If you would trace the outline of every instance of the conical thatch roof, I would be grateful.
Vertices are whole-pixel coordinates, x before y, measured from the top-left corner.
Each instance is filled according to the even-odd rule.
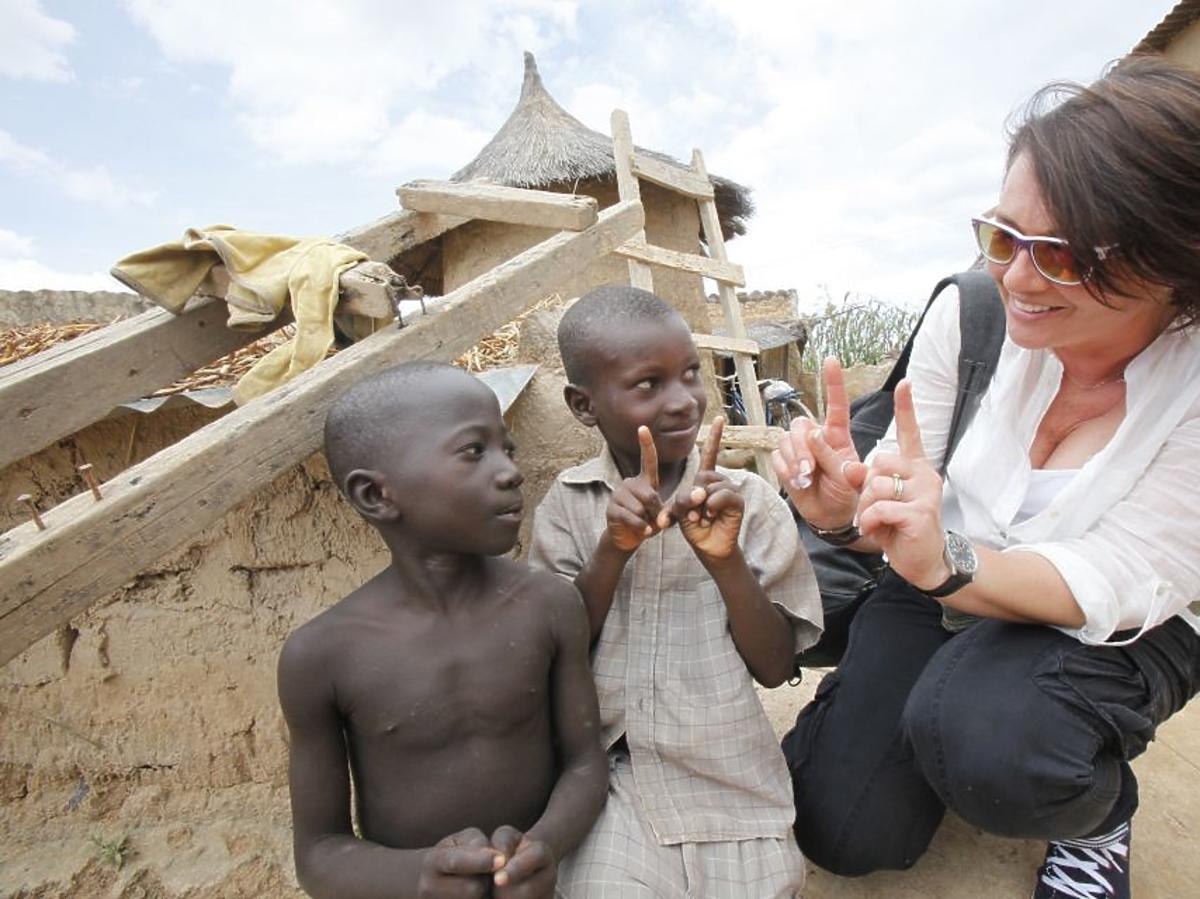
[[[533,55],[526,51],[524,78],[518,103],[509,118],[476,158],[452,176],[453,181],[486,180],[506,186],[540,188],[556,185],[570,185],[591,179],[610,180],[616,178],[611,138],[587,127],[561,107],[548,93],[542,82]],[[718,211],[725,237],[746,233],[745,221],[754,213],[749,188],[713,174],[710,178],[713,184]],[[676,165],[682,165],[670,156],[638,147],[639,151]]]

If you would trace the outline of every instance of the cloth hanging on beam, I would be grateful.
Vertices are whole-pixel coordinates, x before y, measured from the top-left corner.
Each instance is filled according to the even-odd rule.
[[[228,327],[239,329],[261,329],[290,305],[297,326],[294,338],[265,355],[240,379],[234,389],[234,400],[240,405],[279,386],[322,360],[334,341],[333,316],[338,301],[339,277],[344,271],[369,258],[362,252],[326,239],[307,239],[242,231],[226,224],[187,229],[182,239],[130,254],[116,263],[110,273],[142,296],[177,314],[196,292],[223,295],[229,307]],[[222,264],[230,282],[225,290],[215,290],[214,267]]]

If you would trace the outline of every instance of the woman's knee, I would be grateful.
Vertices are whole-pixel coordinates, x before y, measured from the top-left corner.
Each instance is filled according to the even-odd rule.
[[[1047,839],[1086,834],[1103,820],[1119,797],[1126,772],[1122,759],[1103,750],[1103,741],[1093,724],[1070,708],[1045,683],[1057,676],[1060,656],[1038,631],[1048,630],[987,622],[956,638],[936,656],[911,693],[904,714],[904,727],[919,769],[944,803],[968,822],[991,833],[1016,837]]]

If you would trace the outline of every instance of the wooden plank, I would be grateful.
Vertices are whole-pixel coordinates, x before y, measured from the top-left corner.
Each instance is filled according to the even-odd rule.
[[[31,521],[0,535],[0,582],[6,586],[0,601],[0,665],[125,582],[257,490],[318,449],[326,409],[347,386],[405,359],[452,359],[504,323],[628,239],[645,224],[641,204],[629,201],[604,210],[595,226],[582,232],[561,232],[455,290],[405,328],[381,330],[276,389],[121,473],[101,487],[105,499],[97,503],[87,491],[57,506],[43,515],[49,530],[40,533]]]
[[[143,397],[269,332],[234,331],[225,327],[226,305],[197,298],[181,316],[156,308],[0,369],[0,469],[106,416],[115,406]],[[377,259],[387,260],[468,220],[463,218],[404,211],[334,237]],[[376,310],[377,301],[368,305]]]
[[[706,175],[701,176],[694,171],[636,152],[633,157],[632,168],[635,175],[678,193],[700,200],[714,200],[714,191],[711,183]]]
[[[222,302],[203,301],[178,316],[161,309],[153,309],[53,347],[0,369],[0,468],[106,416],[118,404],[141,397],[262,336],[262,334],[226,328],[227,308]]]
[[[769,453],[778,447],[779,437],[785,433],[782,428],[765,425],[727,425],[722,434],[721,446],[725,448],[740,449],[752,449],[766,454],[769,460]],[[697,440],[702,445],[708,439],[709,425],[702,425]]]
[[[632,169],[634,150],[628,116],[624,110],[615,109],[611,115],[610,120],[614,146],[614,158],[619,197],[623,201],[640,201],[640,187]],[[653,292],[654,287],[651,270],[646,264],[635,258],[628,258],[628,266],[631,286]],[[647,244],[644,228],[635,235],[632,242],[642,244]]]
[[[765,412],[757,384],[757,376],[753,357],[735,352],[733,359],[747,418],[751,425],[766,425]],[[723,263],[728,261],[715,200],[708,199],[699,201],[701,222],[710,256]],[[724,316],[726,327],[731,337],[743,339],[747,338],[735,290],[731,284],[718,281],[718,297]],[[755,447],[756,471],[775,488],[779,487],[767,449]],[[692,169],[707,182],[708,176],[701,151],[694,149],[692,157]]]
[[[754,356],[759,355],[760,349],[756,342],[747,338],[735,338],[719,335],[693,334],[693,341],[698,348],[734,354],[742,353]]]
[[[598,202],[593,197],[538,190],[510,187],[479,182],[455,182],[420,180],[403,185],[396,192],[404,208],[421,212],[456,215],[466,218],[575,231],[582,230],[597,222]]]
[[[741,266],[728,262],[722,262],[700,255],[680,252],[642,243],[632,241],[615,250],[619,255],[649,263],[693,273],[716,281],[738,286],[745,286],[744,271]]]
[[[386,262],[406,251],[436,238],[470,220],[463,217],[416,212],[409,210],[400,210],[366,224],[336,235],[334,239],[361,251],[374,260]]]

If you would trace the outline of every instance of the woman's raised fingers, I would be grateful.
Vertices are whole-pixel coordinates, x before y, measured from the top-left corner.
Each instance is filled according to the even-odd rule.
[[[901,456],[909,460],[925,458],[925,452],[915,410],[911,383],[907,378],[899,382],[894,393],[894,413],[898,446]]]

